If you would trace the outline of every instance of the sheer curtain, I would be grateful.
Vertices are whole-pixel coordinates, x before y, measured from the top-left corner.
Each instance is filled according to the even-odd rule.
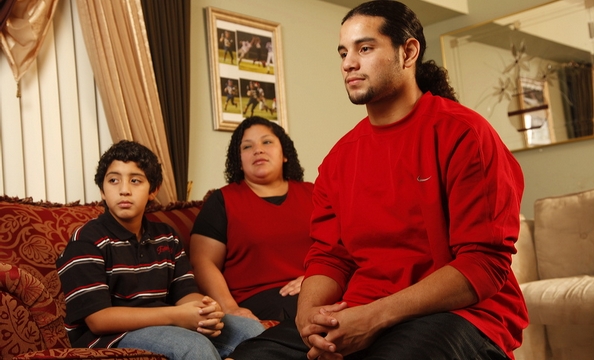
[[[124,139],[133,140],[146,146],[156,153],[162,163],[164,179],[160,192],[157,198],[163,205],[177,200],[177,193],[159,98],[140,0],[120,0],[116,1],[94,0],[77,0],[81,25],[92,68],[103,103],[111,135],[114,142]]]

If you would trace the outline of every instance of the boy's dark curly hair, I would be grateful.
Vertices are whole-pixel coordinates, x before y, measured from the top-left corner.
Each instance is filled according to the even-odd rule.
[[[304,171],[300,164],[296,150],[293,142],[280,125],[261,117],[255,116],[247,118],[241,122],[232,134],[227,153],[225,177],[228,184],[234,182],[239,183],[245,176],[242,168],[240,152],[240,145],[245,131],[253,125],[263,125],[269,128],[280,141],[284,156],[287,160],[283,165],[282,173],[285,180],[290,180],[303,181]]]
[[[426,42],[423,31],[422,25],[413,11],[404,4],[397,1],[389,0],[376,0],[364,3],[354,8],[346,14],[342,21],[342,24],[353,16],[358,15],[377,17],[381,17],[385,20],[383,26],[379,29],[380,33],[389,37],[392,43],[395,48],[404,45],[407,40],[411,38],[418,40],[420,45],[419,56],[416,62],[416,71],[415,76],[419,87],[423,93],[430,91],[433,95],[437,95],[458,102],[454,89],[449,84],[447,71],[442,67],[440,67],[432,60],[423,63],[423,59],[426,48]]]
[[[153,192],[162,184],[163,178],[161,165],[156,155],[148,148],[136,142],[127,140],[122,140],[117,143],[112,145],[101,157],[98,163],[97,169],[94,180],[102,192],[103,190],[103,183],[107,170],[113,161],[118,160],[124,162],[134,161],[139,168],[143,171],[150,185],[149,193]]]

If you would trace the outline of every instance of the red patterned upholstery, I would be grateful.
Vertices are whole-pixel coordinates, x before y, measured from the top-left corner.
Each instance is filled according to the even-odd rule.
[[[63,348],[59,349],[52,349],[43,351],[31,352],[13,357],[13,360],[28,359],[100,359],[104,360],[121,359],[150,360],[169,360],[164,356],[139,349],[103,349],[99,350],[91,349],[82,349]]]
[[[279,321],[275,320],[260,320],[260,323],[265,327],[263,328],[267,329],[271,327],[275,326],[279,324]]]
[[[4,320],[0,326],[0,331],[2,342],[3,353],[7,350],[14,354],[18,354],[43,348],[66,347],[70,346],[63,322],[64,310],[60,303],[54,299],[43,284],[35,277],[28,272],[10,264],[0,263],[0,289],[2,293],[0,317]],[[11,334],[22,334],[27,336],[8,336]]]
[[[84,204],[73,203],[65,205],[45,202],[33,202],[30,198],[22,199],[0,196],[0,360],[23,359],[144,359],[166,360],[165,356],[135,349],[72,349],[64,328],[65,303],[60,281],[55,268],[55,261],[66,245],[71,234],[79,226],[103,213],[104,209],[100,203]],[[201,208],[204,200],[213,192],[209,191],[202,201],[178,202],[166,206],[154,205],[148,207],[146,216],[150,220],[168,223],[177,231],[189,252],[189,239],[194,220]],[[263,326],[268,327],[276,325],[276,321],[263,320]]]
[[[77,227],[104,212],[103,206],[98,203],[81,205],[76,203],[66,205],[0,196],[0,359],[9,360],[18,355],[15,359],[83,358],[104,359],[167,359],[160,355],[134,349],[71,349],[64,327],[65,304],[60,282],[55,267],[55,261],[66,245],[70,235]],[[189,242],[189,236],[193,222],[202,205],[202,201],[174,203],[167,206],[153,206],[147,209],[147,217],[152,220],[166,222],[176,229],[187,246]]]

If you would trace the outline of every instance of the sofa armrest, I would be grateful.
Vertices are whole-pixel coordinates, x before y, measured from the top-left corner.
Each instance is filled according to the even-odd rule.
[[[525,299],[531,324],[554,325],[594,325],[594,277],[585,275],[581,276],[563,278],[542,280],[521,284],[521,288]]]
[[[55,347],[71,347],[65,330],[63,321],[64,313],[50,294],[41,281],[26,271],[12,264],[0,263],[0,295],[2,300],[0,309],[1,317],[8,320],[2,324],[3,337],[9,344],[3,344],[2,354],[9,352],[13,355],[27,351],[38,350]]]

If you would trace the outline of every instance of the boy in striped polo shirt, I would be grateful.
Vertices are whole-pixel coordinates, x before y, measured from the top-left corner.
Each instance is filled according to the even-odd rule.
[[[163,179],[161,165],[153,152],[139,143],[123,140],[114,145],[101,156],[94,181],[99,187],[106,209],[105,213],[83,225],[74,232],[63,253],[56,262],[66,299],[67,311],[65,323],[73,347],[121,347],[143,349],[166,355],[170,359],[222,359],[242,341],[263,332],[263,326],[255,320],[224,314],[217,302],[198,292],[191,267],[179,237],[169,225],[149,221],[143,216],[147,204],[155,199]]]

